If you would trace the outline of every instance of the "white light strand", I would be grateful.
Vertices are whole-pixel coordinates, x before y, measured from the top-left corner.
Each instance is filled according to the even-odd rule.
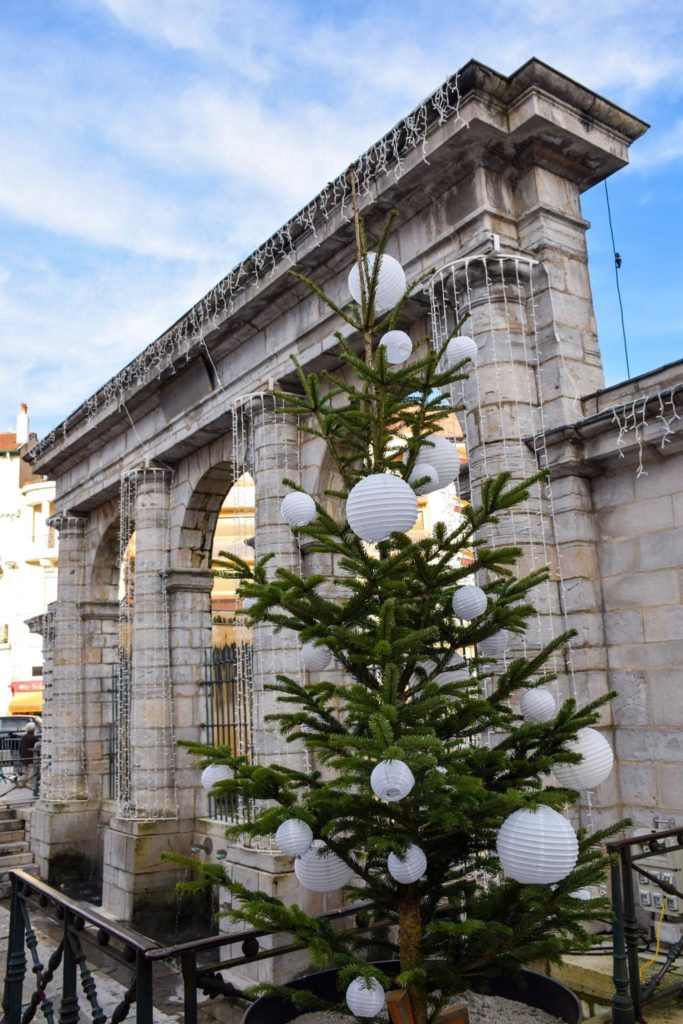
[[[457,125],[468,127],[460,113],[461,98],[457,73],[387,133],[346,170],[331,182],[306,206],[205,295],[176,325],[153,342],[59,426],[36,444],[30,452],[30,460],[35,462],[57,444],[67,439],[68,433],[85,419],[90,421],[107,406],[115,403],[120,409],[122,399],[130,389],[142,385],[152,372],[158,375],[172,362],[190,354],[201,341],[208,327],[216,327],[224,317],[232,315],[236,301],[248,288],[259,285],[266,275],[275,273],[282,261],[297,262],[299,245],[311,236],[318,242],[316,230],[336,214],[346,222],[352,217],[351,199],[354,180],[360,197],[372,197],[372,184],[392,173],[396,180],[403,174],[405,157],[418,150],[425,161],[429,134],[432,130],[450,120]]]

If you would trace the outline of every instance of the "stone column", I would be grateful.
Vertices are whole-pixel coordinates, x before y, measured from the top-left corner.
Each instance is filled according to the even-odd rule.
[[[254,407],[253,435],[255,492],[255,556],[257,560],[265,554],[273,554],[266,571],[271,578],[280,566],[296,572],[301,572],[301,556],[296,537],[281,515],[280,506],[282,499],[289,489],[282,481],[286,478],[298,481],[300,470],[298,426],[295,418],[284,414],[275,406],[275,399],[263,398],[261,408]],[[255,759],[263,764],[273,760],[283,765],[301,770],[306,766],[306,752],[299,743],[287,743],[279,732],[275,723],[266,721],[266,716],[278,711],[277,695],[265,689],[279,673],[300,678],[299,642],[296,634],[286,629],[276,634],[274,627],[264,623],[254,627],[253,694],[253,743]]]
[[[114,677],[118,659],[119,601],[85,601],[81,602],[79,608],[83,624],[84,646],[84,673],[85,689],[88,695],[85,711],[85,745],[89,794],[94,800],[113,799],[114,793],[115,768],[112,743]]]
[[[99,800],[89,789],[86,710],[90,701],[86,691],[87,677],[83,670],[85,654],[81,605],[85,592],[84,569],[89,517],[65,512],[53,517],[48,524],[60,530],[60,562],[57,600],[53,606],[54,624],[53,640],[46,643],[46,682],[41,749],[41,780],[40,797],[31,814],[31,844],[42,877],[58,884],[64,868],[81,870],[85,878],[90,875],[97,857]]]

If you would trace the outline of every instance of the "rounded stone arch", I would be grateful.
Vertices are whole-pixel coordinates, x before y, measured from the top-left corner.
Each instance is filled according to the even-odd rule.
[[[191,490],[184,504],[184,510],[177,527],[171,537],[171,556],[174,564],[181,568],[210,570],[213,540],[217,522],[221,507],[236,478],[233,462],[222,461],[214,465],[203,474]]]
[[[118,505],[113,504],[102,509],[95,522],[100,527],[91,547],[92,557],[89,569],[89,585],[87,589],[93,601],[118,603],[119,595],[120,569],[120,522]]]

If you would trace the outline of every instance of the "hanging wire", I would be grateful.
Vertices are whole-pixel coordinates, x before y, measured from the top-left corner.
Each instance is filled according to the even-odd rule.
[[[623,305],[619,279],[619,270],[622,265],[622,258],[616,248],[608,187],[606,178],[604,184],[608,217],[614,261],[616,287],[617,291],[620,313],[627,374],[627,377],[630,381],[631,377]]]

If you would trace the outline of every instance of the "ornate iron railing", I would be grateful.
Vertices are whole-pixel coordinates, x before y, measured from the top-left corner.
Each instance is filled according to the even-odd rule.
[[[661,890],[663,900],[683,901],[683,880],[677,879],[679,888],[675,883],[676,871],[655,874],[642,866],[643,861],[675,855],[680,859],[683,846],[683,828],[679,827],[662,831],[654,831],[607,843],[607,850],[613,857],[611,872],[612,903],[614,916],[613,955],[613,979],[615,990],[612,1002],[612,1024],[632,1024],[643,1021],[643,1009],[649,1002],[683,994],[683,980],[661,989],[661,983],[683,952],[683,938],[672,944],[666,956],[652,977],[645,982],[641,977],[641,966],[638,947],[640,932],[636,911],[636,896],[635,879],[645,879],[648,886],[653,886]]]

